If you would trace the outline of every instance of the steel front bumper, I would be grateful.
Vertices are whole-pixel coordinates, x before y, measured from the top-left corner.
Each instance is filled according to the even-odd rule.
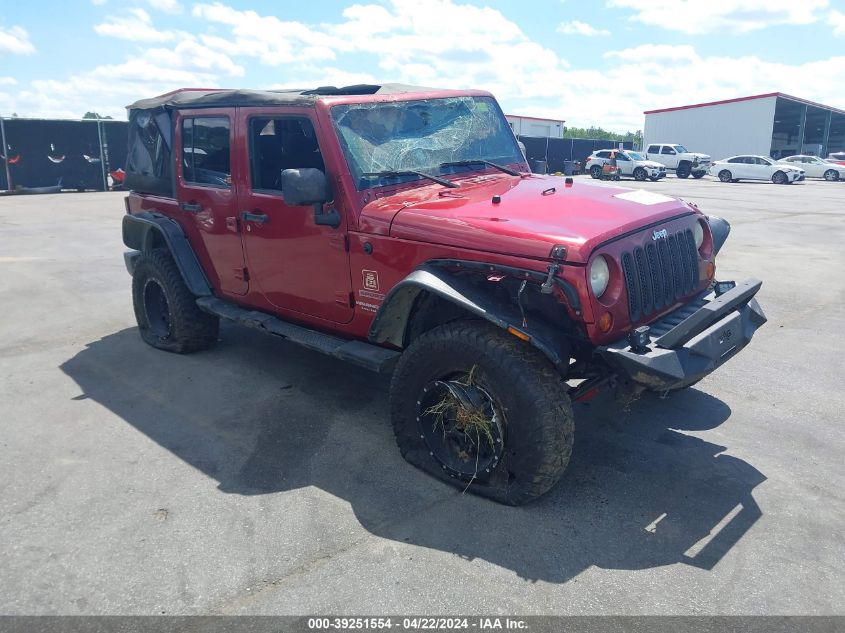
[[[760,280],[750,279],[719,295],[712,291],[701,296],[650,326],[649,343],[642,351],[635,351],[626,339],[598,348],[598,352],[618,373],[647,388],[660,391],[676,389],[692,384],[713,371],[746,346],[756,331],[767,319],[754,297],[762,284]]]

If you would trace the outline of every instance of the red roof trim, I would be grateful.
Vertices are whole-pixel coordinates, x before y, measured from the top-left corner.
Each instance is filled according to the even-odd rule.
[[[644,111],[644,115],[691,109],[746,101],[766,98],[777,97],[783,98],[824,109],[830,110],[837,113],[845,114],[845,110],[841,110],[834,107],[803,99],[779,92],[769,93],[737,98],[675,107]]]

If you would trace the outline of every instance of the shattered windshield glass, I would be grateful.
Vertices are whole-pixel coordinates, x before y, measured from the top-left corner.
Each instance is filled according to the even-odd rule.
[[[424,177],[410,172],[435,175],[463,173],[473,168],[484,169],[484,163],[460,164],[469,161],[488,161],[502,166],[515,165],[524,166],[524,160],[511,130],[494,100],[488,97],[465,97],[396,102],[340,105],[332,108],[332,116],[348,165],[359,190],[392,182],[410,182]]]

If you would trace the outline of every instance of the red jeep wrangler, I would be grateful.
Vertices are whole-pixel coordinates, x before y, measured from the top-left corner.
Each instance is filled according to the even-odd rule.
[[[728,223],[682,201],[648,192],[532,174],[497,103],[488,92],[434,90],[395,85],[362,85],[299,91],[181,90],[130,105],[127,214],[122,225],[136,317],[142,339],[156,348],[181,353],[203,350],[216,342],[220,316],[273,334],[376,372],[393,372],[390,401],[392,423],[402,455],[415,466],[460,487],[508,504],[521,504],[547,492],[563,474],[573,446],[572,400],[588,399],[604,386],[665,392],[690,386],[742,349],[766,318],[754,298],[761,281],[715,282],[714,257],[730,232]]]

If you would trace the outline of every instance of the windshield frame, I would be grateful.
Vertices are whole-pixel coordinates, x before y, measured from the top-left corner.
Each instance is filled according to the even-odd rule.
[[[357,191],[364,191],[378,188],[432,183],[424,176],[411,174],[392,175],[379,177],[366,177],[366,173],[416,171],[437,177],[465,177],[492,170],[506,175],[494,166],[479,163],[477,167],[467,165],[442,167],[442,163],[460,160],[485,161],[521,172],[529,172],[528,164],[510,125],[497,101],[490,94],[469,94],[421,96],[409,99],[381,101],[344,102],[330,105],[327,109],[328,118],[350,177]],[[414,135],[415,129],[408,129],[405,135],[394,133],[397,128],[378,137],[365,138],[366,131],[349,125],[343,130],[342,119],[353,111],[367,112],[383,108],[418,108],[417,112],[429,112],[425,106],[439,101],[460,107],[460,101],[487,103],[486,112],[479,108],[480,116],[493,117],[499,124],[498,129],[490,134],[492,144],[504,152],[501,156],[492,156],[485,151],[460,154],[461,144],[437,146],[436,133],[443,133],[445,141],[453,123],[462,122],[453,129],[466,131],[465,140],[469,146],[475,137],[467,126],[476,114],[475,108],[468,109],[469,116],[443,111],[442,125],[433,127],[430,133]],[[411,148],[427,140],[435,146],[427,148],[432,164],[413,161],[405,162],[395,159],[388,165],[385,159],[383,165],[377,164],[374,152],[366,153],[370,148],[383,148],[389,150],[388,143],[396,145],[406,141]],[[363,152],[357,155],[349,146],[350,140],[361,144]]]

